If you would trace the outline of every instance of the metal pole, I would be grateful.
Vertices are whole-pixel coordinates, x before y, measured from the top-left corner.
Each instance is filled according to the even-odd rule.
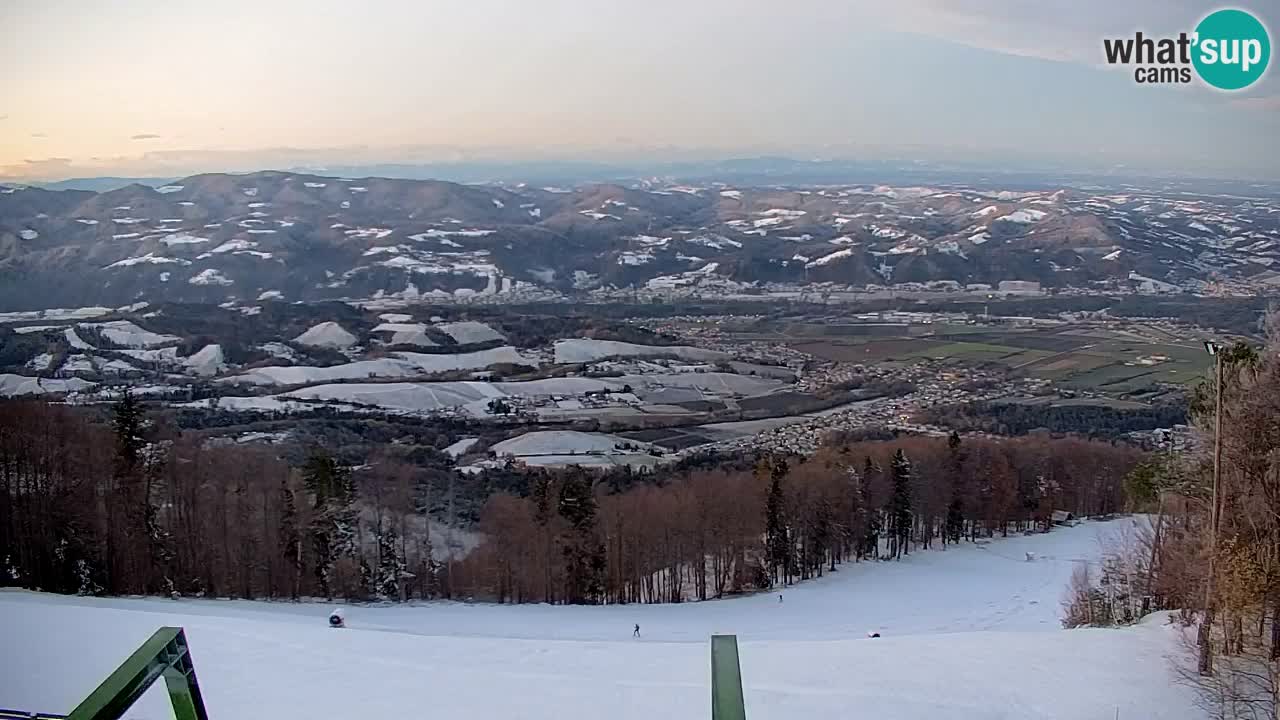
[[[1216,387],[1213,480],[1210,515],[1210,539],[1208,565],[1204,605],[1204,616],[1198,633],[1199,655],[1198,670],[1200,675],[1205,676],[1212,674],[1212,653],[1211,630],[1214,615],[1213,600],[1219,515],[1221,470],[1221,427],[1222,419],[1223,367],[1222,352],[1215,353]]]
[[[746,720],[745,707],[736,635],[713,635],[711,645],[712,715],[712,720]]]

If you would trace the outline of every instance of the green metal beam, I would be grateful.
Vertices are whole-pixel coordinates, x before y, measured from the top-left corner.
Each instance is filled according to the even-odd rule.
[[[736,635],[714,635],[711,639],[712,709],[712,720],[745,720],[746,715]]]
[[[208,720],[183,629],[176,627],[162,627],[127,659],[82,702],[68,715],[68,720],[118,720],[159,678],[164,677],[176,720]]]

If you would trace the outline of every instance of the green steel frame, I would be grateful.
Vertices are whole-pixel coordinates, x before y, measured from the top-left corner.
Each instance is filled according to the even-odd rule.
[[[195,670],[183,629],[178,627],[162,627],[127,659],[82,702],[68,715],[68,720],[118,720],[154,682],[163,677],[166,685],[176,720],[209,720],[197,681]]]
[[[712,711],[712,720],[745,720],[746,716],[736,635],[714,635],[711,639]]]
[[[164,626],[142,645],[68,715],[66,720],[118,720],[160,677],[164,678],[176,720],[209,720],[207,715],[183,628]],[[711,674],[712,720],[746,720],[746,715],[737,640],[735,635],[714,635],[711,639]],[[28,715],[24,713],[20,717],[59,717],[55,716]],[[0,710],[4,717],[19,717]]]

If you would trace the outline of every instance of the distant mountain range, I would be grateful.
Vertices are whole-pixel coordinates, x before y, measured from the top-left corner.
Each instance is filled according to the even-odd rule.
[[[673,183],[727,183],[735,185],[818,184],[843,185],[860,184],[915,185],[926,184],[959,185],[980,189],[1040,190],[1070,187],[1093,191],[1142,189],[1159,191],[1241,195],[1280,198],[1280,183],[1183,177],[1154,177],[1120,170],[1106,173],[1082,173],[1014,159],[1001,159],[999,167],[968,161],[909,162],[900,160],[795,159],[776,155],[727,159],[637,162],[597,162],[566,160],[517,161],[469,160],[448,162],[333,165],[322,167],[285,167],[279,169],[292,173],[350,177],[376,177],[397,179],[440,180],[463,183],[556,184],[573,186],[591,183],[630,183],[659,177]],[[177,177],[105,177],[78,178],[30,184],[48,189],[105,192],[136,183],[156,187],[174,182]]]
[[[1156,190],[1000,189],[977,185],[806,184],[790,178],[815,172],[815,164],[770,159],[727,163],[716,180],[633,179],[625,183],[468,185],[438,180],[338,177],[286,172],[199,175],[182,179],[137,183],[102,191],[0,186],[0,310],[153,301],[241,302],[383,297],[565,296],[607,288],[684,292],[692,288],[750,293],[769,283],[846,286],[941,282],[993,285],[1004,280],[1037,281],[1048,287],[1089,287],[1098,283],[1148,282],[1157,288],[1192,287],[1215,280],[1267,283],[1280,266],[1280,202],[1262,192],[1203,195],[1172,187]],[[726,178],[772,173],[774,182],[739,183]]]

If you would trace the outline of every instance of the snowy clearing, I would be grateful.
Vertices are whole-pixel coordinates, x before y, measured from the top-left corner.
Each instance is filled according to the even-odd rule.
[[[853,256],[854,250],[846,248],[847,249],[838,250],[806,263],[804,267],[809,268],[826,265],[838,260]]]
[[[470,344],[495,341],[505,341],[505,336],[487,325],[479,322],[469,321],[450,323],[440,323],[436,328],[453,338],[459,344]]]
[[[614,341],[587,339],[583,338],[559,340],[554,343],[554,357],[556,363],[579,363],[592,362],[612,357],[656,357],[669,356],[698,361],[726,359],[730,356],[726,353],[688,346],[653,346]]]
[[[0,633],[24,654],[0,673],[0,697],[16,708],[65,713],[161,624],[185,626],[212,718],[412,717],[420,713],[425,698],[439,717],[604,718],[645,720],[710,716],[708,637],[721,631],[739,635],[748,716],[760,720],[872,718],[946,720],[1201,720],[1189,689],[1175,683],[1167,657],[1179,655],[1179,629],[1156,614],[1137,627],[1112,630],[1058,630],[1058,603],[1075,564],[1098,556],[1098,532],[1132,522],[1124,519],[941,551],[918,551],[898,562],[863,563],[785,590],[781,604],[775,593],[704,603],[586,607],[474,605],[442,602],[408,607],[347,607],[345,631],[325,627],[330,604],[79,598],[13,591],[0,592]],[[129,715],[147,720],[170,717],[163,688],[153,688]],[[631,638],[632,625],[640,624],[642,638]]]
[[[1037,222],[1048,215],[1046,212],[1033,209],[1020,209],[1010,214],[997,218],[997,220],[1024,224]]]
[[[119,346],[131,348],[146,348],[180,342],[181,338],[171,335],[159,334],[148,331],[129,321],[113,321],[104,323],[84,324],[83,327],[99,328],[104,338]]]
[[[214,268],[210,268],[202,271],[188,280],[188,284],[202,286],[225,286],[230,285],[234,282],[224,275],[220,270]]]
[[[143,256],[127,258],[108,265],[105,269],[111,269],[149,264],[164,264],[191,265],[190,261],[182,259],[157,256],[152,253],[149,253]]]
[[[300,344],[319,347],[345,348],[356,344],[357,340],[356,336],[347,331],[338,323],[330,321],[317,324],[296,337],[293,341]]]
[[[634,448],[648,448],[648,444],[614,435],[560,430],[534,431],[492,445],[490,450],[500,456],[505,455],[518,457],[544,455],[592,454],[616,454],[622,451],[621,446],[628,445]]]
[[[81,391],[95,386],[95,383],[82,380],[78,378],[62,379],[55,379],[31,377],[12,374],[0,374],[0,397],[7,397],[53,393],[57,394]],[[0,691],[0,698],[5,695]]]
[[[210,242],[208,238],[200,237],[185,233],[174,233],[161,238],[161,242],[169,246],[191,244],[198,244]]]
[[[392,357],[354,362],[328,367],[290,366],[286,367],[276,366],[258,368],[226,379],[227,383],[259,385],[294,385],[375,378],[404,378],[427,374],[463,370],[480,370],[494,365],[505,364],[537,366],[537,361],[523,356],[513,347],[505,346],[471,353],[451,354],[430,354],[407,352],[391,353]]]
[[[220,345],[211,344],[204,347],[184,360],[184,365],[193,373],[200,376],[211,376],[220,373],[225,365],[224,353]]]

